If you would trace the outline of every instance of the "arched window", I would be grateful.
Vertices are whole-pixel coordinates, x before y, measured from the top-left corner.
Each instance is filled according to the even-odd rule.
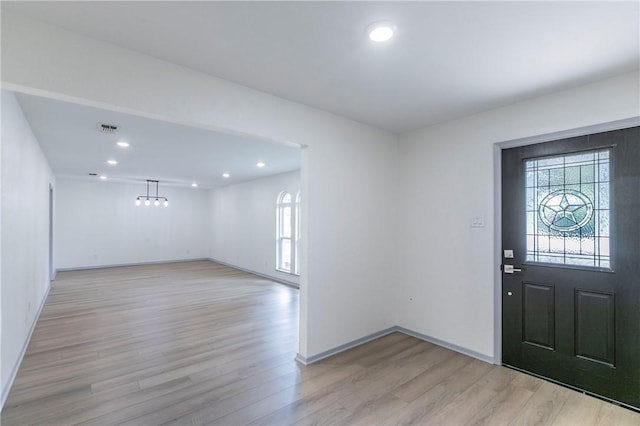
[[[293,209],[291,193],[285,192],[281,192],[278,197],[277,204],[277,263],[276,268],[281,271],[292,273],[293,257],[293,222]]]
[[[276,236],[277,244],[276,251],[276,269],[280,271],[295,274],[299,274],[299,262],[298,258],[299,248],[299,194],[294,201],[290,193],[283,191],[278,195],[277,202],[277,213]]]

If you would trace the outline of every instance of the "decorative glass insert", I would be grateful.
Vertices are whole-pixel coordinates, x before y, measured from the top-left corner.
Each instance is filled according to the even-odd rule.
[[[534,262],[606,268],[611,267],[610,250],[610,206],[609,202],[610,188],[610,150],[606,149],[559,156],[533,159],[525,161],[526,180],[526,260]]]

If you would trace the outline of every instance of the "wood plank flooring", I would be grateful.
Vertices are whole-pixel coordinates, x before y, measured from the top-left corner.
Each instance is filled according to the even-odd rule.
[[[3,425],[149,425],[244,424],[267,425],[355,424],[530,425],[536,424],[581,425],[640,425],[640,414],[506,368],[491,365],[399,333],[392,334],[307,367],[293,361],[297,348],[298,290],[214,263],[204,261],[59,273],[51,291],[0,419]]]

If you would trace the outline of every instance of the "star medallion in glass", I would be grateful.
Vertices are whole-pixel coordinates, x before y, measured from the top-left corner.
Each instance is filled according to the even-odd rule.
[[[567,155],[526,160],[525,164],[526,174],[526,260],[533,262],[605,268],[611,268],[610,251],[610,205],[609,201],[610,187],[610,149],[604,149]]]

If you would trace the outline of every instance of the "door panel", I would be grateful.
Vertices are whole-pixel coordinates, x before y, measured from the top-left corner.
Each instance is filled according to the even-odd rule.
[[[576,326],[575,327],[576,355],[591,361],[601,362],[615,368],[615,331],[614,294],[599,293],[581,290],[576,290],[575,309]]]
[[[523,342],[538,345],[552,350],[555,349],[555,306],[554,287],[550,285],[544,285],[527,283],[523,283]]]
[[[513,250],[515,256],[502,262],[515,268],[513,273],[503,273],[503,363],[609,398],[640,409],[640,128],[636,127],[504,150],[502,154],[502,184],[503,250]]]

